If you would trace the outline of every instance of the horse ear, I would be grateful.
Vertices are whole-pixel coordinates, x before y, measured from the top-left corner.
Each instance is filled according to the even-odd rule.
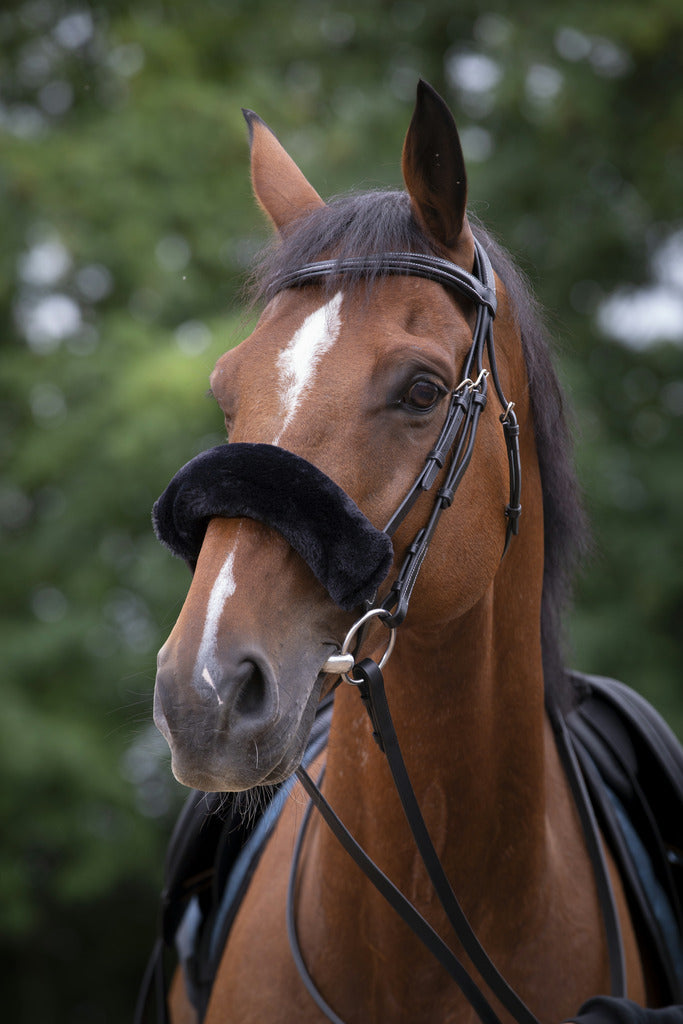
[[[323,201],[262,119],[250,110],[242,110],[249,128],[251,152],[251,175],[254,194],[259,204],[279,231],[301,216],[325,205]]]
[[[403,177],[412,201],[414,213],[423,228],[439,245],[466,262],[468,270],[473,258],[473,241],[466,215],[467,183],[463,154],[454,118],[445,102],[431,86],[421,80],[418,84],[415,110],[405,139],[402,160]]]

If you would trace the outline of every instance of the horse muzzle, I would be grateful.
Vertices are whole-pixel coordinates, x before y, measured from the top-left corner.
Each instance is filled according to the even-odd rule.
[[[236,791],[281,781],[297,767],[315,714],[323,677],[318,675],[320,659],[304,658],[290,668],[273,665],[264,653],[234,644],[224,646],[220,658],[197,667],[188,679],[172,645],[166,645],[159,653],[154,702],[154,722],[171,749],[173,773],[182,784],[206,791]],[[313,687],[300,685],[307,675],[312,679]]]

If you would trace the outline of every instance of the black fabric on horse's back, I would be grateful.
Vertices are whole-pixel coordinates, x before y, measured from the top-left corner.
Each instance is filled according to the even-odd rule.
[[[640,942],[645,938],[651,962],[659,967],[663,1000],[674,1003],[683,1002],[683,750],[669,728],[653,708],[637,693],[615,680],[577,674],[571,675],[578,703],[566,719],[601,829],[619,868]]]

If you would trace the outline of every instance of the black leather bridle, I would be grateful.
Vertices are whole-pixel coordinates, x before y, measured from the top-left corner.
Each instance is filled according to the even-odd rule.
[[[324,278],[363,273],[370,277],[397,275],[419,277],[435,282],[473,302],[476,308],[476,319],[470,348],[464,361],[461,381],[452,392],[446,419],[435,445],[426,457],[425,465],[384,529],[389,536],[393,535],[421,495],[432,488],[440,472],[450,460],[450,465],[438,491],[427,524],[418,533],[409,547],[399,574],[384,605],[388,613],[384,620],[391,629],[399,626],[405,618],[413,588],[442,513],[450,505],[471,459],[480,417],[486,405],[489,374],[502,409],[501,420],[508,457],[510,489],[509,501],[504,510],[507,523],[503,554],[507,551],[512,536],[518,532],[520,514],[521,474],[519,447],[519,429],[512,402],[508,402],[501,386],[495,356],[493,325],[496,309],[495,277],[489,258],[480,242],[475,240],[474,274],[449,261],[432,255],[403,252],[389,252],[366,258],[350,257],[343,259],[312,262],[275,280],[268,291],[269,298],[284,289],[318,282]],[[489,369],[484,368],[484,356],[488,354]]]
[[[385,533],[393,535],[421,495],[431,489],[442,470],[446,470],[427,521],[410,544],[396,580],[381,606],[371,609],[392,632],[404,621],[416,580],[443,511],[450,506],[471,459],[480,417],[487,402],[487,381],[490,374],[502,411],[500,416],[508,458],[510,487],[509,501],[504,510],[507,522],[503,556],[519,527],[521,480],[519,429],[512,402],[508,402],[502,388],[496,364],[493,329],[496,306],[495,279],[488,256],[477,239],[473,274],[436,256],[389,252],[368,259],[352,258],[312,262],[275,280],[268,294],[345,274],[410,275],[434,281],[475,303],[476,317],[471,346],[464,362],[462,380],[452,393],[444,425],[417,478],[386,526]],[[356,685],[370,716],[375,740],[386,755],[409,826],[436,893],[460,943],[488,987],[518,1024],[539,1024],[537,1018],[497,970],[471,928],[439,860],[422,815],[404,762],[385,695],[381,666],[367,658],[353,664],[354,676],[344,673],[346,681]],[[349,855],[451,976],[483,1024],[501,1024],[486,996],[445,942],[359,846],[327,802],[320,789],[301,766],[296,773],[311,801],[301,829],[291,867],[287,914],[290,946],[303,983],[323,1014],[334,1024],[345,1024],[320,993],[307,968],[299,945],[295,916],[296,885],[301,851],[311,810],[315,805]],[[613,995],[626,995],[623,949],[612,889],[593,812],[560,714],[551,714],[559,750],[576,801],[596,879],[606,928]]]

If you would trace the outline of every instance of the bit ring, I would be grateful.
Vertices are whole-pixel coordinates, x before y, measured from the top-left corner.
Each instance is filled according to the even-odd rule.
[[[340,654],[344,656],[350,653],[349,649],[352,641],[360,629],[374,617],[390,618],[390,615],[385,608],[374,608],[365,613],[350,629],[342,645]],[[379,668],[382,669],[386,664],[393,650],[395,643],[395,635],[396,631],[393,626],[390,630],[390,637],[385,651],[379,663]],[[351,670],[341,673],[343,679],[348,683],[355,686],[359,685],[363,681],[355,678],[349,674]]]

